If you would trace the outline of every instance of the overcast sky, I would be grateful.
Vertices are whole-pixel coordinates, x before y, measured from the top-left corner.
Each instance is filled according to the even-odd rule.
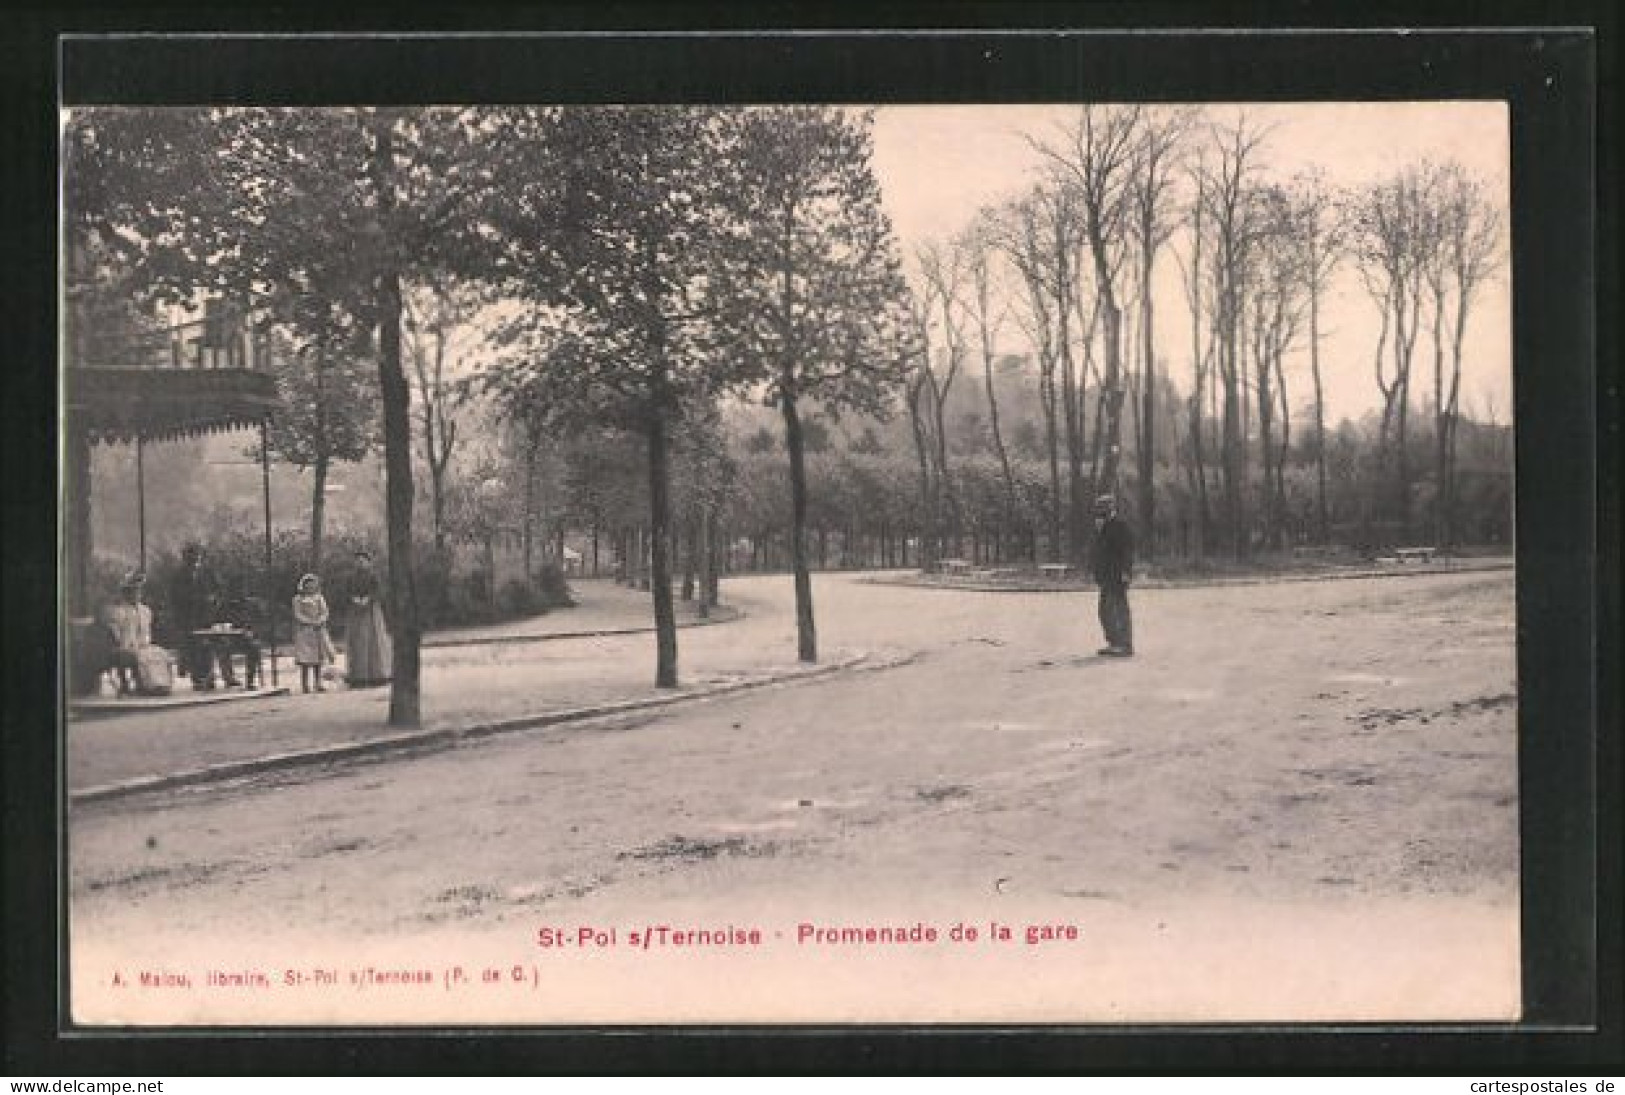
[[[1506,107],[1500,102],[1418,103],[1257,104],[1207,107],[1213,120],[1231,122],[1242,112],[1269,133],[1259,158],[1264,177],[1283,179],[1318,165],[1332,185],[1359,186],[1426,158],[1454,159],[1483,180],[1506,225],[1509,189],[1509,141]],[[1029,184],[1040,158],[1023,135],[1055,134],[1076,109],[1063,106],[886,106],[875,113],[875,162],[888,210],[905,249],[959,232],[980,207],[1019,192]],[[1333,421],[1380,405],[1371,363],[1377,329],[1377,311],[1349,270],[1344,268],[1322,310],[1322,364],[1327,383],[1328,412]],[[1484,415],[1492,405],[1498,421],[1509,421],[1511,404],[1510,280],[1503,271],[1480,289],[1469,324],[1463,374],[1463,404],[1469,414]],[[1159,258],[1164,277],[1158,277],[1158,353],[1184,388],[1189,371],[1189,314],[1177,282],[1177,266],[1169,251]],[[1412,395],[1420,398],[1422,365],[1431,370],[1431,349],[1419,340]],[[1005,349],[1022,352],[1012,325]],[[1307,379],[1295,390],[1308,398]],[[1171,244],[1184,248],[1183,232]],[[1306,376],[1305,358],[1295,367]]]

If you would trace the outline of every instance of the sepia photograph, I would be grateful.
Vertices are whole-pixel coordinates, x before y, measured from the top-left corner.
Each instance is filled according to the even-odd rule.
[[[1085,1024],[1517,1022],[1523,1015],[1510,114],[1505,101],[1102,102],[65,106],[60,114],[61,629],[67,1016],[83,1029],[438,1025]]]

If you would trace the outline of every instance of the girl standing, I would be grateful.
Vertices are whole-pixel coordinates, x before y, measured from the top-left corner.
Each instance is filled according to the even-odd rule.
[[[332,660],[332,645],[328,633],[329,608],[320,590],[320,580],[315,574],[306,574],[299,581],[297,595],[293,598],[294,640],[294,659],[300,668],[302,692],[311,692],[312,681],[317,692],[326,691],[322,673],[323,666]]]

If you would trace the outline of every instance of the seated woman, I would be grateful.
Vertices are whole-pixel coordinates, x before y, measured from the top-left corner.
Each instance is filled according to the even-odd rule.
[[[118,676],[118,693],[122,696],[139,691],[155,690],[161,686],[167,691],[169,682],[145,681],[143,676],[149,662],[156,661],[148,651],[153,649],[151,640],[152,618],[151,608],[143,603],[144,576],[133,570],[124,579],[120,587],[122,600],[109,605],[105,613],[105,622],[114,640],[110,661]]]

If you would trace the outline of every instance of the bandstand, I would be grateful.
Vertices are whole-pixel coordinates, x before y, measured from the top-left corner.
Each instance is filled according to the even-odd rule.
[[[67,337],[62,372],[63,505],[62,556],[70,660],[81,626],[97,611],[91,587],[92,535],[92,450],[97,445],[129,447],[136,469],[138,539],[141,570],[147,567],[146,495],[164,485],[147,482],[144,457],[147,446],[236,430],[259,429],[265,548],[264,588],[271,683],[277,685],[272,567],[272,535],[267,428],[277,402],[277,388],[269,367],[270,339],[240,311],[214,304],[197,320],[91,346],[84,338]],[[74,317],[80,330],[95,319],[81,314]],[[86,681],[69,681],[72,692],[83,693]]]

